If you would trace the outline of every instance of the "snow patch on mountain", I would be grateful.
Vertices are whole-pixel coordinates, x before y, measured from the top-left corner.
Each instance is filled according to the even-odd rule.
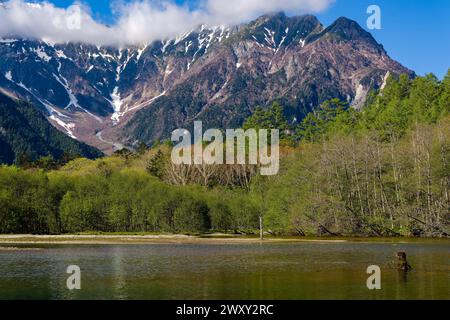
[[[193,31],[193,30],[190,31],[185,33],[181,35],[176,37],[174,43],[174,45],[176,45],[183,41],[184,40],[188,37],[190,36]]]
[[[4,39],[0,38],[0,43],[4,43],[8,44],[13,43],[18,41],[20,40],[14,39]]]
[[[66,134],[72,138],[77,140],[79,139],[75,136],[73,131],[75,127],[75,124],[73,123],[66,123],[54,115],[52,115],[48,118],[53,121],[58,125],[65,130]]]
[[[299,42],[300,43],[302,48],[305,46],[306,42],[306,40],[304,39],[300,39]]]
[[[144,45],[142,48],[138,49],[137,56],[136,55],[136,60],[139,61],[142,55],[145,51],[147,49],[148,45]]]
[[[13,72],[9,71],[5,73],[5,78],[10,81],[12,81],[13,77],[12,79],[12,73]]]
[[[69,59],[62,50],[56,50],[56,54],[58,58],[60,58]]]
[[[167,76],[171,74],[174,70],[175,69],[172,69],[170,65],[167,65],[166,69],[165,70],[165,76]]]
[[[283,36],[281,41],[279,45],[277,46],[275,54],[276,52],[277,54],[284,43],[287,37],[289,32],[289,28],[286,28],[285,33],[285,35]]]
[[[167,91],[165,91],[159,95],[154,97],[151,99],[138,104],[131,107],[127,107],[123,110],[122,107],[123,103],[118,92],[114,97],[114,91],[112,95],[113,103],[116,103],[115,107],[115,111],[111,119],[113,121],[114,125],[117,125],[120,121],[123,116],[132,111],[146,107],[150,105],[159,98],[165,95]]]
[[[112,103],[114,111],[113,115],[111,116],[111,120],[116,124],[120,122],[120,118],[123,114],[121,112],[123,101],[121,100],[121,96],[119,92],[119,87],[116,86],[111,94]]]
[[[167,48],[171,43],[174,40],[170,39],[172,40],[164,41],[161,42],[163,46],[161,50],[162,53],[165,53]]]
[[[33,48],[32,51],[35,52],[40,59],[46,62],[48,62],[52,59],[45,51],[42,47],[37,47],[39,48]]]
[[[275,32],[271,30],[267,29],[269,28],[264,27],[265,33],[265,40],[270,47],[272,47],[273,50],[277,50],[274,48],[276,45],[275,38]]]

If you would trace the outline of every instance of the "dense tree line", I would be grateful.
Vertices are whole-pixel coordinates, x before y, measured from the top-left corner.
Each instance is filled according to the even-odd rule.
[[[122,152],[110,157],[94,160],[78,158],[57,169],[42,163],[22,168],[13,166],[0,168],[0,233],[67,233],[92,231],[111,232],[150,232],[195,233],[218,231],[253,233],[259,227],[259,217],[263,216],[266,230],[274,234],[285,235],[448,236],[450,223],[450,72],[441,82],[432,75],[410,79],[406,77],[390,78],[384,89],[371,94],[363,111],[357,112],[340,100],[330,100],[299,123],[291,123],[284,118],[282,106],[276,104],[268,110],[258,109],[243,128],[280,128],[283,147],[280,174],[274,177],[260,177],[256,166],[175,166],[170,163],[170,145],[158,145],[148,151],[143,145],[137,153]]]
[[[251,230],[257,227],[257,213],[255,207],[248,203],[246,195],[236,191],[215,189],[207,192],[201,186],[171,186],[161,181],[142,170],[126,168],[127,164],[121,159],[116,159],[101,161],[89,161],[82,159],[70,163],[71,169],[65,168],[59,171],[45,173],[41,170],[25,170],[14,167],[1,167],[0,172],[0,233],[55,233],[92,231],[113,232],[157,232],[186,233],[205,232],[211,230]],[[77,170],[78,165],[84,168]]]

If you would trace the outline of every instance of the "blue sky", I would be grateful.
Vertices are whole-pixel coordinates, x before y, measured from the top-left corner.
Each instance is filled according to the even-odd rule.
[[[354,0],[338,0],[331,7],[321,14],[317,14],[318,18],[326,25],[330,24],[336,17],[343,16],[356,20],[365,28],[367,18],[366,9],[371,3],[380,6],[382,15],[382,30],[369,30],[372,34],[385,48],[390,56],[415,71],[420,75],[431,72],[441,78],[445,75],[450,67],[450,0],[444,0]]]
[[[383,44],[390,56],[421,75],[431,72],[442,78],[450,67],[450,0],[444,0],[350,0],[337,0],[329,8],[320,13],[316,14],[323,24],[328,25],[341,15],[355,20],[366,29],[367,16],[366,10],[369,5],[376,4],[381,8],[382,18],[382,29],[370,31],[379,42]],[[114,21],[110,8],[111,0],[86,0],[81,1],[91,7],[95,19],[110,24]],[[49,0],[59,7],[66,7],[73,3],[73,0]],[[177,0],[176,3],[187,4],[194,7],[197,0]]]

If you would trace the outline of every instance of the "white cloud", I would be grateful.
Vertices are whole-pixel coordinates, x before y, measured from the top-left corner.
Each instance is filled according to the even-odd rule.
[[[116,24],[113,28],[121,40],[127,43],[147,43],[157,39],[163,39],[169,37],[174,37],[195,27],[206,20],[207,17],[204,11],[190,11],[188,7],[176,5],[170,2],[162,2],[158,3],[146,1],[134,2],[130,4],[123,4],[115,8],[119,16]]]
[[[116,17],[116,23],[109,27],[94,20],[88,7],[76,2],[70,7],[66,9],[58,8],[49,2],[28,3],[24,0],[8,0],[0,4],[0,37],[20,37],[35,38],[57,43],[69,41],[77,41],[103,45],[115,45],[148,43],[152,41],[176,36],[202,23],[213,25],[225,24],[230,25],[248,21],[262,14],[277,11],[285,11],[295,14],[315,13],[325,9],[333,0],[225,0],[202,0],[195,9],[191,9],[186,6],[178,5],[169,0],[142,0],[131,2],[115,1],[113,7]]]
[[[89,8],[79,5],[65,9],[57,8],[52,4],[45,2],[37,4],[35,3],[27,3],[21,0],[11,0],[3,3],[0,7],[0,36],[5,37],[12,36],[10,37],[18,36],[32,38],[42,39],[55,42],[76,41],[96,43],[101,43],[105,40],[104,36],[111,37],[111,29],[93,20],[89,12]],[[77,28],[73,24],[74,12],[73,8],[78,8],[81,29]]]
[[[266,13],[282,11],[297,13],[313,13],[321,11],[327,8],[334,1],[330,0],[246,0],[209,0],[206,4],[206,10],[212,18],[225,23],[237,23],[251,19]]]

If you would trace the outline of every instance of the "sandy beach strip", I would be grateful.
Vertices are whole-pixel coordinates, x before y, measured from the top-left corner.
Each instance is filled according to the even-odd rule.
[[[274,243],[299,242],[322,243],[343,243],[349,241],[344,239],[312,239],[290,238],[275,238],[269,237],[262,241],[256,237],[250,237],[213,234],[215,235],[201,236],[175,235],[0,235],[0,244],[102,244],[143,244],[147,243],[187,244],[203,243],[206,244],[222,244],[245,243]]]

